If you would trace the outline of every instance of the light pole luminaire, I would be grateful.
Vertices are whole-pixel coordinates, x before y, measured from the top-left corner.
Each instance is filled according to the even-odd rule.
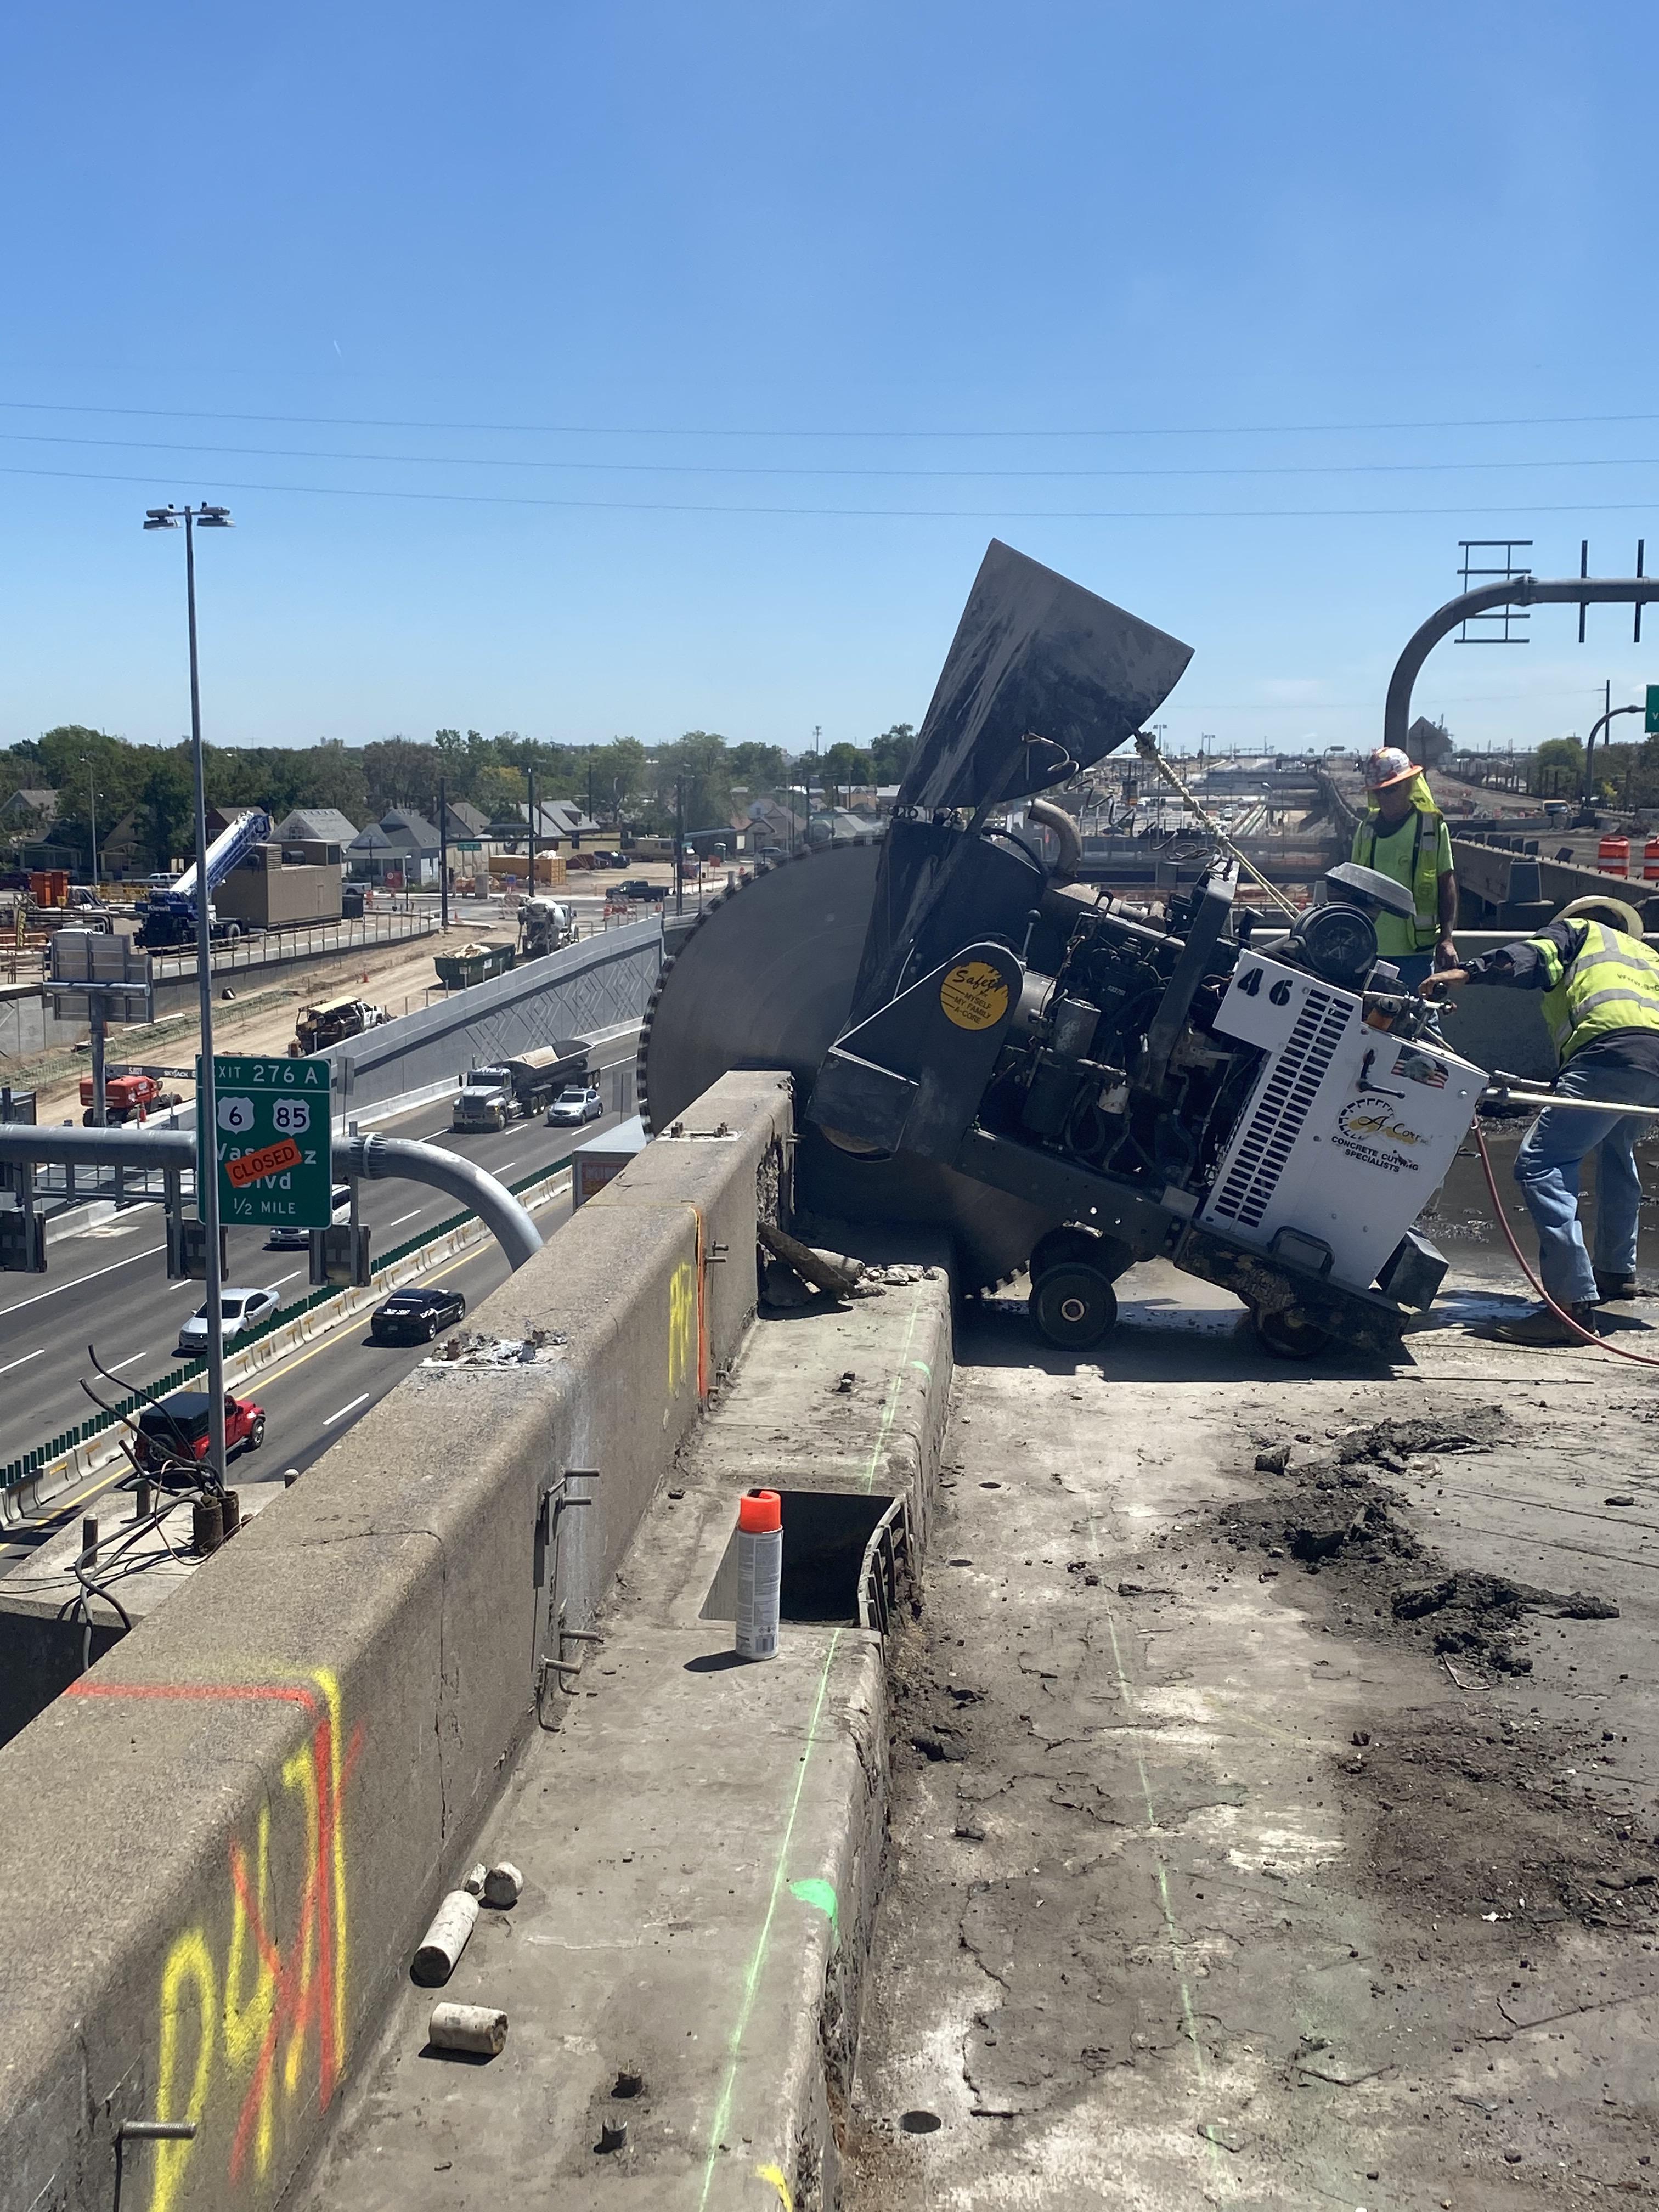
[[[200,713],[193,541],[193,527],[232,527],[229,512],[223,507],[202,505],[146,510],[145,530],[185,528],[194,809],[197,935],[200,1041],[197,1170],[198,1213],[204,1230],[209,1429],[205,1487],[222,1491],[226,1469],[221,1243],[217,1162],[216,1107],[212,1030],[211,920],[207,880],[204,768]]]

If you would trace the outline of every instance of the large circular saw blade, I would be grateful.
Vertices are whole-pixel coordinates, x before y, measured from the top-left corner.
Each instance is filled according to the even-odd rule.
[[[643,1024],[638,1061],[638,1099],[647,1128],[664,1129],[725,1073],[738,1069],[784,1069],[795,1079],[799,1116],[821,1062],[848,1018],[875,893],[879,842],[861,840],[813,849],[757,875],[709,905],[665,966]],[[981,1184],[947,1167],[905,1156],[889,1161],[860,1160],[841,1151],[805,1124],[796,1152],[796,1200],[807,1212],[826,1220],[930,1225],[952,1239],[963,1288],[987,1288],[1022,1267],[1035,1241],[1056,1221],[1054,1214]]]

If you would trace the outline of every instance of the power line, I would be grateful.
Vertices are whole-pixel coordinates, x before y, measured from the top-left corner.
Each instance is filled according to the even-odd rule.
[[[702,427],[577,423],[544,424],[466,422],[448,419],[338,417],[249,411],[144,408],[0,399],[0,409],[58,414],[116,415],[143,419],[270,422],[292,426],[415,429],[582,436],[836,439],[1036,439],[1304,435],[1523,427],[1608,425],[1659,421],[1655,412],[1496,417],[1422,418],[1376,422],[1135,427],[908,428]]]
[[[1652,513],[1654,501],[1376,507],[1297,507],[1213,509],[994,509],[783,506],[718,501],[606,501],[507,494],[263,483],[210,477],[205,481],[217,489],[296,495],[425,503],[469,504],[599,513],[674,513],[774,517],[974,520],[1117,520],[1402,518],[1506,514]],[[156,486],[158,477],[99,471],[74,471],[0,464],[0,475],[53,480]]]
[[[583,473],[771,477],[955,480],[999,479],[1062,480],[1297,477],[1600,468],[1659,467],[1659,457],[1221,465],[1211,467],[1001,469],[890,468],[600,461],[563,459],[361,453],[328,449],[294,449],[83,437],[58,434],[0,432],[3,441],[95,449],[425,466],[540,470]]]

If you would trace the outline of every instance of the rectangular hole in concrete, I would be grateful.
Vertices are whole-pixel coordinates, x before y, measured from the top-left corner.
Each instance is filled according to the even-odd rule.
[[[872,1532],[895,1500],[891,1495],[785,1489],[780,1492],[783,1537],[781,1613],[782,1620],[804,1623],[857,1625],[859,1619],[859,1575],[864,1552]],[[738,1584],[737,1539],[734,1528],[699,1615],[703,1620],[735,1620]]]

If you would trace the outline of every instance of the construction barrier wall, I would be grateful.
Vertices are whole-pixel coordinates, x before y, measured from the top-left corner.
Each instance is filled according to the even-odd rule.
[[[779,1076],[730,1075],[568,1223],[470,1318],[478,1364],[423,1362],[306,1474],[0,1753],[0,2212],[108,2212],[120,2155],[127,2212],[213,2212],[276,2204],[341,2088],[526,1729],[560,1723],[568,1676],[546,1674],[538,1700],[535,1662],[589,1649],[557,1633],[588,1630],[646,1505],[747,1330],[756,1299],[756,1216],[787,1202],[791,1099]],[[117,2143],[125,2121],[191,2122],[193,2140]]]
[[[618,1026],[644,1015],[662,963],[661,926],[655,919],[621,926],[526,963],[338,1045],[319,1056],[352,1069],[343,1109],[349,1115],[389,1099],[457,1077],[468,1066]]]

